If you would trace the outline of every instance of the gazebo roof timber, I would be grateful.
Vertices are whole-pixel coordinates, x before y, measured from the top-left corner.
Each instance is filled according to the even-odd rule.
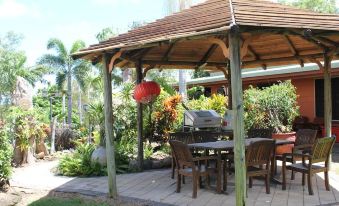
[[[104,52],[113,54],[122,50],[122,55],[116,63],[118,67],[133,67],[134,63],[140,59],[146,67],[163,67],[196,69],[203,64],[207,70],[214,70],[218,67],[225,66],[225,56],[219,44],[215,44],[215,38],[227,43],[227,34],[233,24],[238,25],[241,33],[242,47],[242,68],[277,66],[291,64],[303,64],[307,62],[316,62],[323,58],[324,51],[338,52],[339,38],[339,16],[331,14],[321,14],[261,0],[207,0],[206,2],[140,27],[118,36],[91,46],[75,54],[74,58],[83,58],[93,61],[99,58]],[[336,55],[333,59],[339,59]]]

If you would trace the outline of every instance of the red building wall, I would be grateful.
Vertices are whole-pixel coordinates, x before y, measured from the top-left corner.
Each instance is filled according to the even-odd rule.
[[[292,80],[292,84],[296,87],[297,91],[298,98],[297,100],[300,107],[300,115],[308,117],[309,121],[312,122],[316,116],[315,111],[315,81],[312,77],[307,79],[300,79]]]

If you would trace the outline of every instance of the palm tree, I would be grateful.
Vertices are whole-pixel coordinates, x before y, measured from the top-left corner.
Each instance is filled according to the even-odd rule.
[[[12,32],[8,32],[4,37],[0,37],[0,83],[0,103],[6,103],[12,101],[13,93],[14,92],[18,77],[22,77],[24,79],[33,86],[37,81],[42,79],[42,76],[48,72],[47,68],[39,67],[31,67],[29,68],[25,66],[26,60],[27,60],[26,55],[21,51],[16,50],[20,44],[22,37],[19,35]]]
[[[47,66],[53,68],[54,72],[56,75],[56,83],[59,89],[62,89],[67,80],[67,87],[68,107],[67,124],[71,127],[72,119],[72,79],[74,78],[78,84],[82,89],[85,89],[85,80],[88,73],[92,68],[89,62],[82,60],[73,60],[71,56],[72,53],[76,52],[85,47],[85,43],[79,40],[74,42],[71,47],[70,51],[68,51],[62,41],[55,38],[51,38],[47,44],[47,49],[55,50],[55,54],[47,54],[43,55],[39,61],[39,64]]]

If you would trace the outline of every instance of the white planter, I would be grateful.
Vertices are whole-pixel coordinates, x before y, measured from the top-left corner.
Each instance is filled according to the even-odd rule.
[[[96,148],[93,152],[91,157],[91,161],[94,162],[98,162],[100,165],[105,166],[107,165],[107,161],[106,150],[105,148],[100,146],[101,147]]]

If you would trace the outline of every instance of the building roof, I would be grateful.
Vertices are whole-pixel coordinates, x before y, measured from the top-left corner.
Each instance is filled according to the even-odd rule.
[[[137,28],[84,49],[74,54],[74,58],[84,58],[94,61],[104,52],[115,53],[120,50],[125,52],[120,61],[132,61],[139,58],[143,58],[146,65],[157,65],[170,66],[177,65],[181,67],[187,66],[193,68],[207,62],[212,66],[217,66],[225,62],[220,48],[211,48],[215,42],[201,41],[211,36],[226,41],[228,32],[232,25],[238,25],[241,31],[242,41],[251,38],[249,45],[248,54],[244,61],[243,67],[266,65],[281,65],[292,60],[299,62],[306,55],[314,54],[317,59],[325,47],[337,47],[339,43],[339,16],[331,14],[322,14],[299,9],[263,0],[207,0],[207,1],[182,11]],[[278,61],[279,57],[286,59]],[[119,66],[128,66],[127,63]],[[278,48],[270,48],[274,45]],[[212,50],[211,54],[207,53]]]
[[[278,78],[282,76],[292,78],[299,75],[299,73],[304,75],[310,77],[309,74],[312,73],[317,72],[316,74],[322,75],[319,68],[317,64],[307,64],[303,67],[300,67],[300,65],[294,65],[282,67],[278,67],[272,68],[265,70],[259,68],[251,69],[246,69],[242,70],[242,78],[245,79],[259,79],[257,78],[263,79],[266,77],[272,79],[277,79],[274,77]],[[186,82],[187,86],[200,85],[219,84],[227,81],[223,73],[219,73],[212,76],[193,79],[187,80]],[[333,69],[333,72],[338,73],[339,71],[339,61],[334,61],[330,64]],[[172,85],[174,86],[178,86],[178,82]]]

